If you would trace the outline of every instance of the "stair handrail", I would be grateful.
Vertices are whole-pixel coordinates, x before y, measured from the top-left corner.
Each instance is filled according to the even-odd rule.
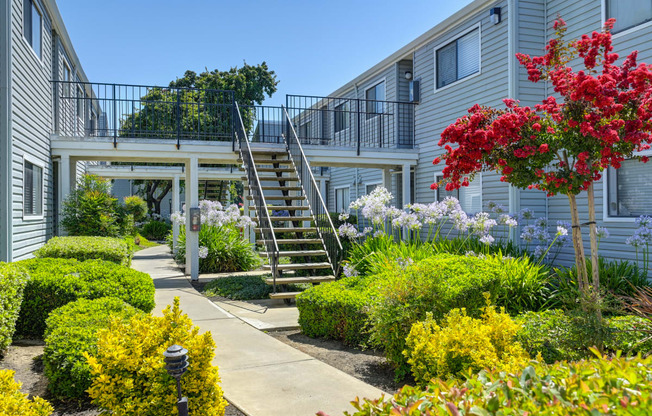
[[[300,142],[285,106],[281,106],[285,115],[287,128],[287,132],[284,136],[289,156],[297,172],[300,186],[307,197],[308,204],[311,212],[315,220],[316,227],[325,248],[335,276],[339,274],[339,261],[343,251],[342,245],[339,238],[337,230],[334,225],[331,218],[327,207],[322,196]],[[327,218],[328,222],[323,221],[324,216]]]
[[[276,283],[279,255],[279,250],[277,240],[273,228],[269,212],[262,190],[262,188],[249,143],[248,137],[237,102],[235,102],[235,108],[238,120],[236,128],[236,134],[239,146],[239,153],[244,165],[252,200],[255,204],[261,235],[264,239],[273,279],[273,287],[275,293],[276,291]]]

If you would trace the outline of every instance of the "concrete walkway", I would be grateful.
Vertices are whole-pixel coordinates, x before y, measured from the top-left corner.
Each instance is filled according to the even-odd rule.
[[[202,331],[210,331],[217,346],[214,364],[218,365],[223,389],[228,400],[249,416],[307,416],[322,411],[331,416],[340,415],[346,410],[354,411],[350,403],[356,396],[374,398],[380,397],[382,391],[307,355],[265,334],[207,299],[194,290],[187,279],[173,261],[166,246],[160,246],[136,252],[132,268],[151,274],[156,288],[156,307],[154,312],[159,315],[165,306],[172,303],[174,297],[179,297],[182,309]]]

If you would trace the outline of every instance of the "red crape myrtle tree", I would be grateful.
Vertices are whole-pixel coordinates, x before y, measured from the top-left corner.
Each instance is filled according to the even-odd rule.
[[[591,242],[592,284],[595,294],[599,288],[599,282],[593,182],[600,179],[603,171],[610,167],[619,168],[625,159],[636,158],[647,163],[647,157],[634,156],[635,152],[650,148],[652,125],[652,65],[637,64],[637,51],[632,52],[619,66],[614,64],[619,56],[613,52],[610,30],[616,20],[610,19],[605,24],[604,31],[582,36],[578,41],[565,42],[566,23],[559,17],[554,26],[557,35],[547,43],[545,55],[534,57],[523,54],[516,54],[520,64],[526,67],[531,82],[550,81],[557,96],[551,96],[533,108],[519,106],[517,101],[505,99],[506,109],[497,109],[475,105],[462,117],[443,131],[439,145],[445,147],[446,153],[434,160],[435,165],[444,160],[443,178],[447,191],[469,185],[469,179],[482,170],[493,170],[502,174],[501,180],[522,188],[535,188],[546,192],[548,196],[566,194],[569,200],[572,222],[572,236],[578,275],[578,284],[582,293],[588,294],[591,287],[588,280],[576,196],[583,191],[587,191]],[[575,58],[583,70],[575,70],[568,65]],[[441,184],[432,184],[433,190]]]

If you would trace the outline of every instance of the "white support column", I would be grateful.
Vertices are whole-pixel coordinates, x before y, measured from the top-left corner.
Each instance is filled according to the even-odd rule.
[[[172,213],[179,211],[180,199],[180,194],[179,190],[180,186],[180,179],[179,175],[175,175],[173,179],[172,186]],[[172,226],[173,234],[173,253],[176,254],[178,247],[178,242],[180,226],[178,222],[173,222]]]
[[[323,178],[319,180],[320,192],[325,204],[328,206],[327,196],[326,179]]]
[[[411,200],[411,173],[410,175],[411,168],[411,164],[404,164],[402,167],[402,198],[403,196],[402,206],[410,204]]]
[[[198,280],[199,272],[199,232],[190,231],[190,208],[197,208],[199,203],[198,192],[198,161],[197,157],[193,157],[185,163],[186,175],[185,189],[186,195],[186,274],[191,276],[191,280]]]
[[[248,216],[253,217],[252,211],[254,211],[249,208],[252,204],[252,200],[251,202],[248,197],[250,194],[249,189],[247,184],[244,184],[243,189],[243,213]],[[244,235],[248,237],[250,244],[255,244],[255,233],[252,226],[247,226],[244,231]],[[259,219],[256,218],[256,222],[259,223]]]
[[[69,156],[63,154],[58,161],[59,165],[57,182],[58,180],[58,198],[57,202],[58,212],[58,219],[60,223],[63,216],[63,203],[70,193],[72,188],[71,185],[71,176],[74,175],[74,169],[71,169],[71,162]],[[62,227],[58,227],[60,235],[65,235],[65,232]]]
[[[382,170],[382,186],[390,192],[392,192],[391,185],[391,172],[389,168],[386,168]]]

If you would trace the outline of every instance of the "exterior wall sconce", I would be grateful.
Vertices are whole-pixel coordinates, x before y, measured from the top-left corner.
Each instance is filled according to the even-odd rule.
[[[500,7],[490,8],[490,21],[495,25],[501,22],[501,9]]]
[[[413,75],[411,71],[405,71],[404,75],[406,80],[411,80]]]

